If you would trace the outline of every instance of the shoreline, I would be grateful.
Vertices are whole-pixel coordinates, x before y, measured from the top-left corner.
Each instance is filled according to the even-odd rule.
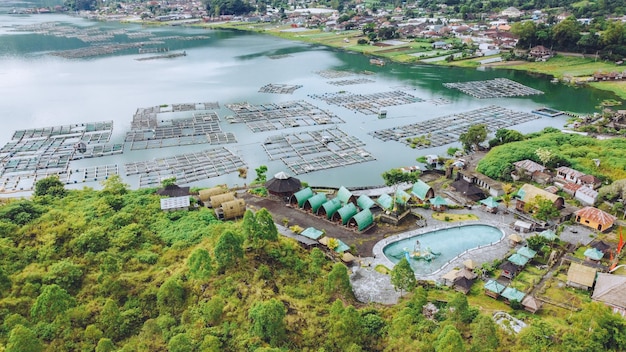
[[[366,50],[369,46],[363,46],[363,50],[353,50],[355,45],[344,41],[361,37],[363,35],[354,35],[359,31],[350,31],[335,33],[329,33],[345,39],[337,43],[322,40],[309,37],[305,40],[302,35],[296,34],[314,31],[319,34],[323,33],[318,30],[309,30],[302,32],[285,32],[286,26],[276,26],[269,30],[267,24],[258,25],[242,22],[221,22],[219,23],[203,23],[190,25],[191,27],[259,33],[290,40],[312,44],[321,45],[331,48],[360,54],[370,57],[379,58],[401,64],[416,64],[468,68],[488,67],[494,69],[503,69],[523,71],[529,74],[542,74],[556,78],[560,83],[586,87],[611,92],[619,99],[626,99],[626,80],[606,82],[591,82],[587,80],[596,72],[605,72],[611,69],[622,71],[618,65],[611,63],[593,61],[592,59],[559,53],[557,57],[544,62],[530,62],[519,60],[507,61],[485,64],[480,64],[477,60],[484,60],[485,57],[467,59],[449,62],[443,60],[434,62],[422,60],[412,57],[405,60],[397,58],[405,58],[405,55],[393,56],[378,55],[375,50]],[[567,72],[569,68],[576,72],[582,71],[585,75],[574,75]],[[561,70],[553,70],[554,66]],[[565,61],[569,64],[564,64],[560,61]],[[569,79],[568,83],[565,78]]]

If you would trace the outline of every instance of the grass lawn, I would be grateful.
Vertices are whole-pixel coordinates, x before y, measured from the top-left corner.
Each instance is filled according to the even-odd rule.
[[[603,90],[607,90],[612,91],[622,99],[626,99],[626,81],[614,81],[610,82],[591,82],[588,84],[592,87]]]
[[[473,214],[460,214],[440,213],[433,213],[432,216],[435,219],[441,221],[451,222],[460,221],[470,221],[479,220],[478,216],[477,216]]]
[[[576,77],[590,77],[596,72],[600,72],[621,71],[622,69],[613,63],[601,61],[595,61],[594,59],[573,57],[556,56],[545,62],[530,62],[508,66],[505,65],[497,66],[509,69],[540,73],[551,75],[560,78],[567,76]]]

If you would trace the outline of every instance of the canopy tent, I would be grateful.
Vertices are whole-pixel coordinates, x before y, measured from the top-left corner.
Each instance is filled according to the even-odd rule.
[[[600,260],[604,257],[604,253],[600,251],[595,248],[589,248],[584,252],[584,256],[589,258],[593,260],[599,261]]]
[[[521,303],[523,299],[526,295],[525,293],[518,290],[514,288],[509,286],[502,291],[501,296],[508,300],[509,302],[512,301],[516,301]]]
[[[522,267],[526,265],[528,263],[529,259],[529,258],[517,253],[515,253],[508,258],[508,261],[520,267]]]
[[[534,258],[536,256],[537,252],[525,246],[517,250],[517,253],[530,259]]]
[[[376,204],[375,203],[368,195],[362,194],[357,200],[357,206],[361,209],[369,209]]]
[[[292,177],[288,175],[284,172],[280,172],[275,174],[273,178],[269,180],[264,184],[269,193],[274,195],[287,197],[292,195],[298,191],[302,188],[301,182],[299,179]]]
[[[545,230],[538,234],[541,236],[550,241],[552,241],[556,239],[557,237],[556,233],[553,231],[549,229],[547,230]]]
[[[297,203],[298,207],[303,207],[304,203],[310,198],[314,196],[312,189],[309,187],[306,188],[301,190],[292,195],[290,203]]]
[[[368,228],[369,227],[373,224],[373,216],[372,212],[368,209],[365,209],[356,214],[350,219],[349,223],[353,223],[356,224],[358,231],[363,231],[363,230]]]
[[[487,198],[480,201],[480,203],[484,205],[489,208],[497,208],[499,205],[499,203],[491,196]]]
[[[300,235],[313,239],[317,240],[318,239],[322,236],[323,236],[324,232],[313,227],[308,227],[300,233]]]

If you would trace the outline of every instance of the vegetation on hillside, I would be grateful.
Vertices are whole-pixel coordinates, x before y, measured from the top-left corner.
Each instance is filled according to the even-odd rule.
[[[561,344],[607,350],[625,350],[626,325],[623,320],[600,304],[584,304],[584,311],[532,321],[521,310],[513,314],[532,323],[519,336],[507,335],[488,316],[469,305],[467,297],[442,288],[413,287],[415,283],[398,268],[393,273],[396,288],[411,292],[396,306],[365,305],[356,301],[351,289],[347,267],[319,249],[305,250],[292,240],[279,236],[271,215],[264,209],[246,212],[243,220],[235,222],[218,222],[209,209],[199,208],[188,211],[162,212],[153,189],[130,191],[116,176],[105,181],[103,190],[84,189],[61,192],[55,179],[41,180],[34,198],[4,201],[0,209],[0,350],[11,351],[371,351],[532,350],[560,350]],[[477,283],[468,300],[490,309],[511,310],[507,306],[481,294],[482,284]],[[430,320],[423,313],[422,307],[431,300],[439,310]]]
[[[493,148],[478,164],[477,171],[495,179],[506,180],[511,180],[512,163],[525,159],[529,159],[549,167],[568,166],[587,174],[591,174],[604,180],[617,180],[626,178],[626,160],[623,156],[626,145],[626,139],[616,138],[601,140],[582,135],[563,133],[553,128],[546,128],[541,132],[534,134],[527,135],[526,140],[509,143]],[[543,150],[551,152],[551,157],[544,163],[536,151]],[[599,160],[599,167],[595,162]]]

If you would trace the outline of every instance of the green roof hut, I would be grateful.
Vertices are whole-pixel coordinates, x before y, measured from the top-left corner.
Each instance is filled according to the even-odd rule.
[[[480,201],[480,204],[484,206],[486,211],[493,213],[496,213],[498,209],[499,205],[499,203],[491,196],[487,198]]]
[[[322,204],[322,206],[318,209],[317,214],[319,216],[326,216],[327,219],[331,219],[336,212],[341,208],[341,204],[340,201],[335,198],[334,198],[330,200],[329,200]]]
[[[335,221],[340,220],[342,224],[342,225],[346,225],[351,218],[356,214],[357,214],[357,210],[356,206],[352,203],[349,203],[337,210],[337,212],[333,215],[332,220]]]
[[[517,302],[521,303],[524,298],[526,294],[514,288],[509,286],[509,287],[505,288],[500,295],[505,298],[506,303],[509,304],[513,301],[517,301]]]
[[[309,186],[293,194],[294,195],[290,197],[290,204],[297,204],[297,206],[301,208],[303,207],[305,202],[314,195],[312,190]]]
[[[417,198],[418,202],[423,203],[427,201],[435,196],[434,191],[428,184],[421,180],[419,180],[413,184],[411,191],[411,195]]]
[[[364,209],[358,213],[353,216],[349,221],[348,225],[352,227],[357,227],[358,231],[362,231],[368,228],[373,225],[374,221],[372,212],[368,209]]]
[[[442,197],[438,195],[434,198],[431,198],[429,201],[431,205],[431,208],[436,211],[443,211],[447,209],[447,205],[448,205],[447,201]]]
[[[493,298],[497,299],[500,294],[507,287],[495,280],[490,280],[484,285],[485,293],[485,294]]]
[[[305,210],[310,210],[314,213],[318,213],[317,212],[322,205],[327,201],[326,195],[322,193],[318,193],[306,200],[303,206],[304,211]]]
[[[385,210],[391,211],[394,207],[393,199],[390,195],[386,194],[383,194],[377,198],[377,203]]]
[[[398,189],[395,194],[395,202],[400,205],[405,205],[407,204],[411,197],[408,193],[400,189]]]
[[[368,196],[364,194],[360,196],[359,197],[356,202],[357,206],[361,209],[369,209],[375,205],[376,203]]]
[[[336,198],[340,201],[342,205],[344,205],[348,203],[354,203],[356,202],[356,198],[348,189],[343,186],[341,186],[337,192]]]
[[[324,232],[313,227],[308,227],[300,233],[300,235],[316,240],[323,236]]]

